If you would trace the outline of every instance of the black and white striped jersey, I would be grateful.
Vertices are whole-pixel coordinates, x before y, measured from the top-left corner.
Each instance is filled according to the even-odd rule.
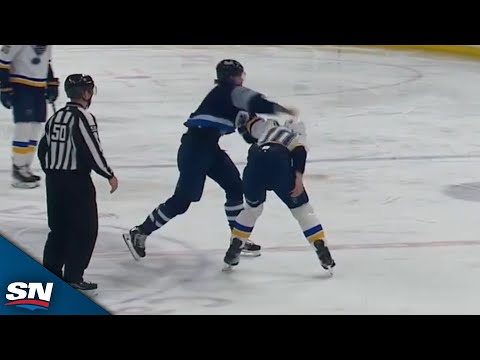
[[[49,118],[45,126],[45,134],[42,138],[39,145],[38,155],[42,168],[46,173],[56,171],[70,171],[91,173],[91,170],[110,180],[114,175],[104,156],[98,133],[97,124],[95,117],[80,105],[69,101],[66,106],[56,112],[53,116]]]

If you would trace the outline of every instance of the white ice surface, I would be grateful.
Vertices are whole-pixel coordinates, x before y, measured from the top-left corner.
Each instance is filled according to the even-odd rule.
[[[479,202],[452,198],[444,191],[451,185],[462,184],[474,194],[478,193],[480,149],[480,63],[422,54],[328,47],[268,47],[80,46],[55,46],[54,65],[61,79],[73,72],[91,73],[98,85],[98,95],[91,109],[97,117],[104,150],[121,183],[118,193],[109,195],[107,182],[96,176],[101,226],[97,246],[85,278],[99,283],[102,291],[96,300],[115,314],[480,314],[480,253]],[[245,259],[231,275],[219,272],[229,236],[223,211],[224,195],[214,183],[208,180],[203,200],[147,240],[147,259],[136,264],[122,241],[120,232],[142,222],[151,210],[170,196],[176,183],[176,153],[185,119],[211,87],[217,60],[228,57],[238,58],[246,67],[248,85],[285,104],[298,107],[308,127],[311,149],[305,182],[313,204],[324,226],[337,264],[335,277],[328,278],[286,208],[273,196],[269,196],[265,211],[253,235],[264,248],[262,258]],[[0,109],[0,230],[39,260],[47,233],[44,187],[27,191],[10,188],[11,119],[8,110]],[[248,148],[237,135],[229,135],[220,142],[242,169]],[[57,106],[66,101],[62,94]]]

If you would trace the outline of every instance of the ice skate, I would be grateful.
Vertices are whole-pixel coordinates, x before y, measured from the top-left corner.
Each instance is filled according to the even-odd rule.
[[[81,292],[85,295],[91,297],[91,296],[95,296],[99,293],[97,291],[98,287],[99,286],[95,283],[91,283],[83,281],[76,283],[70,283],[69,285],[73,287],[75,289]]]
[[[231,242],[230,246],[225,255],[224,260],[224,266],[222,270],[223,272],[231,271],[234,267],[238,265],[240,261],[240,256],[244,247],[246,244],[245,242],[238,238],[233,238]]]
[[[12,187],[26,189],[31,189],[35,188],[39,186],[37,178],[29,172],[28,166],[24,166],[18,167],[20,166],[13,165],[12,172]]]
[[[148,236],[142,233],[141,229],[138,227],[134,227],[127,233],[123,234],[124,240],[127,246],[135,260],[138,261],[146,256],[145,245],[146,240]]]
[[[246,256],[253,257],[257,257],[261,255],[261,246],[252,242],[251,240],[247,240],[244,247],[241,252],[241,255]]]
[[[322,240],[318,240],[320,241],[317,241],[313,244],[316,250],[316,253],[321,263],[321,266],[326,270],[332,275],[333,275],[333,269],[336,265],[335,261],[333,259],[327,246],[325,246],[325,242]]]
[[[27,173],[38,182],[41,180],[41,177],[33,173],[30,167],[27,167]]]

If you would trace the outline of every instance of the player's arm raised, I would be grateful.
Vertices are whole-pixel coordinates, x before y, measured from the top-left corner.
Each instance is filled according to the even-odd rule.
[[[239,87],[234,88],[231,95],[233,105],[238,108],[251,113],[271,114],[284,113],[288,114],[295,117],[298,116],[298,112],[296,109],[284,107],[275,102],[266,99],[264,95],[248,88],[241,86],[237,86]]]
[[[0,51],[0,97],[2,105],[8,109],[10,109],[12,105],[13,90],[10,84],[10,73],[11,63],[15,58],[18,53],[24,45],[3,45]]]

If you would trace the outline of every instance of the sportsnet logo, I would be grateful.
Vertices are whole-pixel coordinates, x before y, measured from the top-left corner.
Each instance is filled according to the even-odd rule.
[[[13,306],[27,309],[33,311],[38,309],[47,310],[49,309],[50,301],[53,289],[53,283],[50,282],[45,284],[41,283],[32,283],[14,282],[9,285],[7,289],[6,299],[9,301],[3,305],[8,306]]]

